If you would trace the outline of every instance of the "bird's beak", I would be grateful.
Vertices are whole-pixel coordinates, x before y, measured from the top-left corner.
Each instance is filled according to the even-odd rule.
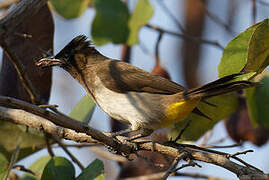
[[[49,57],[43,58],[36,63],[36,66],[43,68],[47,67],[56,66],[61,66],[66,63],[64,62],[66,61],[59,59],[57,59],[53,56]]]

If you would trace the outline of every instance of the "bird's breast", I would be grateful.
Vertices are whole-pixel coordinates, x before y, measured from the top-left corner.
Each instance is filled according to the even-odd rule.
[[[94,93],[95,100],[99,107],[111,117],[121,121],[125,123],[128,123],[132,125],[132,129],[138,129],[145,126],[148,126],[152,120],[161,118],[157,117],[153,117],[158,115],[158,113],[154,113],[154,109],[157,109],[151,104],[155,102],[151,101],[150,97],[145,97],[151,95],[148,93],[131,92],[123,93],[116,92],[104,86],[100,79],[96,77],[94,84],[95,84]],[[159,110],[161,108],[156,108]],[[156,103],[159,104],[159,102]]]

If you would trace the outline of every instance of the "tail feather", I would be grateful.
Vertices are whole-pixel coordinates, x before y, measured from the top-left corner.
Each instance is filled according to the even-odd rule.
[[[192,98],[190,99],[198,98],[200,98],[199,97],[204,99],[207,98],[214,96],[225,94],[233,91],[237,91],[242,89],[259,85],[259,83],[242,80],[243,81],[230,81],[233,80],[238,76],[242,74],[235,74],[227,76],[226,76],[215,81],[205,85],[198,88],[191,89],[183,93],[186,98]]]
[[[223,84],[235,79],[237,77],[243,74],[241,73],[235,73],[237,74],[233,74],[225,76],[219,79],[209,83],[200,87],[192,89],[192,91],[202,89],[213,87],[215,87],[216,84]]]

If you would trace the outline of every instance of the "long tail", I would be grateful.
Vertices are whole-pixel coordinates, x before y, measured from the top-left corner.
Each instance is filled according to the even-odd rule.
[[[256,82],[252,82],[244,80],[238,81],[231,81],[234,80],[239,76],[243,74],[241,73],[237,73],[239,74],[234,74],[226,76],[217,80],[200,87],[192,89],[189,90],[184,92],[184,97],[188,99],[200,98],[205,99],[211,97],[228,93],[233,91],[237,91],[242,89],[255,86],[260,85],[260,84]]]

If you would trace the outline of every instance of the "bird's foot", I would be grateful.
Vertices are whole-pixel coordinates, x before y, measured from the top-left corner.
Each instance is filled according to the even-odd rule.
[[[109,136],[115,138],[116,136],[120,136],[127,133],[133,132],[134,131],[130,128],[127,128],[129,129],[125,129],[117,132],[111,132],[107,133]]]
[[[139,129],[137,130],[132,131],[135,132],[140,132],[138,134],[128,137],[128,141],[132,142],[132,141],[145,137],[149,136],[153,131],[152,129]]]

